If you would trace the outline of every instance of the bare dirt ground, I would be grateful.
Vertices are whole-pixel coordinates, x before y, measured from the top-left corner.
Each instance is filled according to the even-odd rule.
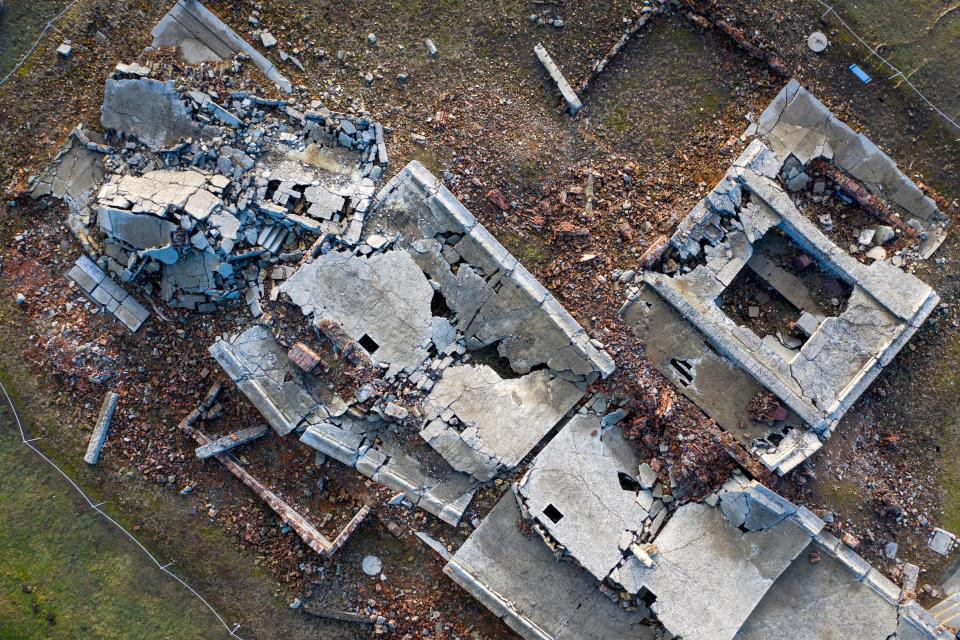
[[[611,394],[632,396],[641,414],[633,426],[638,443],[657,456],[663,442],[671,459],[705,490],[734,465],[719,446],[719,431],[671,389],[643,357],[643,347],[615,317],[626,288],[609,277],[613,268],[631,269],[647,244],[671,229],[717,180],[744,145],[737,137],[786,82],[714,29],[703,30],[678,11],[653,20],[592,86],[576,119],[556,111],[557,97],[530,51],[541,40],[570,79],[580,77],[610,46],[642,5],[625,2],[534,3],[515,0],[481,0],[468,4],[436,0],[420,2],[333,2],[209,3],[236,30],[252,40],[251,13],[305,64],[304,74],[287,64],[283,72],[333,110],[366,110],[394,131],[388,143],[394,170],[416,158],[440,176],[489,229],[554,293],[588,332],[605,342],[620,371],[605,384]],[[80,251],[62,224],[62,209],[19,198],[16,207],[3,206],[0,288],[3,369],[16,372],[46,447],[61,460],[78,460],[104,390],[89,378],[107,373],[123,400],[100,466],[75,472],[106,495],[151,544],[190,561],[180,568],[254,637],[364,637],[370,628],[318,620],[285,607],[295,596],[317,605],[362,611],[396,621],[395,636],[510,638],[510,632],[441,573],[442,562],[411,535],[422,528],[452,544],[469,534],[471,515],[458,532],[417,511],[387,505],[388,493],[334,462],[314,468],[312,452],[295,441],[271,436],[242,453],[256,474],[290,501],[333,531],[365,502],[374,514],[332,561],[318,559],[216,461],[196,462],[192,443],[175,425],[199,401],[218,372],[205,350],[217,336],[247,324],[246,310],[231,307],[209,316],[191,317],[164,310],[172,324],[155,317],[134,337],[108,318],[90,314],[81,296],[67,289],[62,274]],[[880,557],[886,541],[900,542],[900,557],[926,568],[922,580],[935,583],[944,562],[926,552],[920,518],[960,530],[960,418],[956,400],[960,366],[956,303],[960,250],[955,234],[917,274],[939,291],[946,304],[855,406],[821,454],[774,488],[836,515],[835,528],[860,538],[859,552],[895,576],[896,566]],[[866,56],[825,22],[813,2],[746,3],[733,0],[709,8],[779,54],[796,76],[851,125],[862,130],[917,177],[951,200],[960,196],[956,174],[957,136],[909,94],[882,78],[864,87],[845,68]],[[163,3],[82,1],[60,26],[78,45],[72,61],[57,61],[50,38],[13,82],[0,89],[0,182],[13,194],[46,163],[77,121],[96,126],[104,79],[116,62],[135,60],[167,6]],[[235,390],[227,390],[224,416],[205,428],[212,433],[258,423],[258,415]],[[386,580],[376,581],[359,572],[360,559],[369,552],[384,559]],[[814,27],[828,31],[835,44],[820,57],[803,45]],[[503,482],[485,490],[473,506],[481,515],[508,486]],[[528,16],[551,10],[565,21],[563,29],[534,25]],[[438,45],[440,57],[429,59],[422,44],[428,36]],[[504,195],[506,210],[487,194],[493,189]],[[28,298],[23,307],[12,304],[18,291]],[[231,576],[248,586],[239,597]],[[269,579],[273,593],[255,593]]]

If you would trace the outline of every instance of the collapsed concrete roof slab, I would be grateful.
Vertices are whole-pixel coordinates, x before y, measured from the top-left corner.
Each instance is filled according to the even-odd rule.
[[[304,265],[280,287],[280,292],[289,295],[291,300],[318,323],[328,319],[335,322],[354,340],[360,342],[365,336],[378,346],[368,349],[374,361],[403,369],[417,367],[427,356],[427,348],[432,337],[433,318],[430,307],[434,291],[426,278],[407,251],[395,250],[365,258],[345,252],[329,252]]]
[[[506,493],[444,568],[444,572],[526,640],[651,640],[661,637],[662,631],[644,610],[627,610],[601,592],[594,578],[588,573],[568,562],[558,562],[550,550],[535,536],[524,535],[518,525],[522,517],[513,494]]]
[[[657,567],[645,576],[640,584],[657,598],[652,608],[666,628],[688,640],[728,640],[733,637],[776,579],[806,547],[810,539],[806,531],[792,523],[764,530],[743,532],[726,520],[718,509],[699,504],[688,504],[680,507],[655,539]]]
[[[900,589],[824,529],[825,523],[806,509],[793,504],[758,483],[736,475],[704,503],[689,503],[679,506],[649,545],[633,545],[621,564],[606,581],[629,593],[644,594],[656,619],[669,633],[687,640],[722,640],[777,637],[833,637],[828,629],[847,628],[850,632],[836,637],[891,638],[947,638],[951,636],[927,612],[902,596]],[[570,515],[579,534],[552,529],[574,567],[597,560],[597,551],[572,541],[576,536],[608,546],[623,525],[621,518],[609,518],[609,512],[625,513],[628,509],[611,507],[609,492],[618,481],[602,478],[603,464],[585,472],[581,459],[599,453],[616,469],[614,457],[602,454],[604,444],[595,429],[594,416],[580,414],[556,437],[563,443],[568,439],[580,441],[567,456],[568,445],[550,443],[540,455],[544,457],[516,487],[522,513],[533,517],[535,527],[543,527],[547,519],[562,523]],[[567,628],[553,636],[551,628],[530,630],[532,617],[524,606],[534,597],[552,603],[554,595],[537,588],[533,596],[521,581],[527,563],[503,548],[513,549],[511,535],[497,513],[507,509],[508,494],[464,544],[444,571],[525,637],[562,637]],[[568,509],[568,514],[545,514],[539,504],[545,496]],[[581,505],[575,497],[589,493],[596,497]],[[818,565],[808,558],[814,549],[823,557]],[[590,638],[588,629],[570,629]],[[550,558],[548,545],[538,552]],[[579,491],[569,488],[578,482],[584,485]],[[648,614],[634,613],[638,621]]]
[[[149,78],[128,79],[118,78],[107,78],[101,112],[101,124],[105,129],[118,131],[135,137],[154,151],[174,144],[181,139],[197,135],[199,130],[192,119],[186,105],[175,90],[173,81],[163,82]]]
[[[151,32],[153,48],[170,47],[177,47],[181,56],[187,64],[192,64],[229,59],[238,54],[248,55],[262,73],[282,90],[288,93],[292,90],[292,85],[270,61],[197,0],[178,0]]]
[[[374,208],[364,221],[364,231],[395,237],[400,246],[412,246],[420,256],[420,263],[447,300],[461,300],[460,311],[452,323],[464,332],[471,349],[497,343],[499,353],[509,359],[515,372],[524,373],[541,364],[547,364],[552,369],[587,376],[608,376],[614,369],[611,358],[592,343],[585,332],[549,293],[474,217],[447,189],[417,161],[409,164],[385,185],[378,194]],[[471,267],[464,277],[452,273],[451,265],[437,260],[444,253],[459,257]],[[465,283],[472,295],[466,301],[459,287]],[[422,242],[443,239],[442,246]]]
[[[930,197],[926,196],[912,180],[900,171],[893,160],[862,134],[858,134],[829,111],[822,103],[795,80],[791,80],[781,91],[757,120],[756,134],[767,142],[778,158],[785,161],[790,154],[805,164],[816,158],[823,158],[831,161],[840,169],[862,183],[876,196],[897,205],[907,213],[907,219],[914,219],[923,232],[920,254],[928,258],[944,240],[948,218]]]
[[[790,412],[777,426],[779,442],[763,441],[758,454],[770,468],[785,474],[819,447],[813,439],[825,439],[851,405],[912,336],[940,301],[935,292],[915,277],[881,260],[865,266],[838,247],[800,213],[788,194],[772,179],[779,165],[774,153],[759,141],[754,141],[706,198],[691,211],[670,240],[669,256],[674,256],[684,264],[682,273],[667,274],[663,268],[644,272],[642,282],[683,318],[679,321],[670,313],[671,321],[690,324],[709,346],[702,356],[695,353],[697,342],[688,331],[664,331],[651,318],[665,316],[648,294],[633,290],[620,313],[652,347],[657,367],[675,380],[680,373],[681,391],[731,431],[753,422],[744,404],[737,419],[728,394],[703,390],[717,384],[727,390],[732,380],[742,383],[742,376],[733,379],[699,376],[696,364],[702,361],[715,371],[724,359],[748,374],[760,385],[771,392]],[[781,349],[774,338],[757,336],[749,327],[737,324],[720,307],[720,298],[738,273],[748,266],[795,301],[798,315],[812,312],[817,323],[799,349]],[[823,268],[853,289],[846,307],[835,317],[825,317],[809,300],[798,279],[786,273],[777,279],[759,249],[772,234],[780,234]],[[741,399],[755,390],[751,383],[734,395]],[[798,293],[785,290],[786,285],[799,287]]]
[[[245,340],[219,341],[210,351],[279,432],[302,431],[300,440],[382,484],[404,493],[414,504],[454,525],[461,519],[479,485],[516,466],[577,404],[589,383],[612,372],[613,363],[549,294],[420,164],[412,163],[388,184],[368,210],[360,206],[345,230],[325,234],[302,264],[273,289],[270,299],[299,308],[321,340],[329,340],[338,356],[362,363],[371,379],[335,412],[305,401],[324,377],[297,371],[287,376],[294,366],[269,332],[247,336],[269,344],[246,349]],[[300,191],[272,174],[285,160],[270,167],[275,200],[306,198],[309,187]],[[365,176],[356,187],[369,190],[372,181]],[[468,231],[469,235],[438,232],[440,228]],[[283,371],[286,386],[278,384],[277,376]]]
[[[449,367],[438,380],[424,402],[426,417],[430,421],[419,434],[457,469],[465,472],[482,481],[491,480],[503,467],[514,468],[523,458],[583,396],[583,391],[575,384],[553,376],[543,369],[514,379],[503,379],[490,366],[466,366]]]
[[[817,638],[890,638],[898,629],[898,611],[833,557],[823,554],[817,563],[803,560],[818,548],[814,542],[798,554],[800,560],[791,564],[768,590],[751,615],[734,636],[735,640],[758,640],[772,638],[787,640]]]
[[[255,325],[229,340],[219,340],[210,347],[210,353],[279,435],[286,435],[298,427],[309,416],[319,413],[328,416],[342,412],[345,408],[341,399],[290,360],[286,349],[278,343],[268,328],[262,325]]]
[[[640,461],[634,448],[622,438],[619,429],[604,429],[600,415],[582,412],[574,416],[535,458],[529,471],[517,484],[518,496],[525,508],[547,536],[599,580],[605,580],[624,559],[623,535],[632,543],[636,534],[641,531],[651,512],[640,504],[643,490],[636,481]],[[633,482],[623,483],[624,478]]]

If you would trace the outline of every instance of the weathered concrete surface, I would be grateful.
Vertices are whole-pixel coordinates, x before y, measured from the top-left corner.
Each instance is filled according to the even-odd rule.
[[[887,640],[897,629],[897,610],[879,596],[834,558],[824,554],[818,563],[811,563],[806,557],[818,547],[811,543],[799,553],[799,560],[792,563],[768,590],[753,612],[734,637],[738,640],[763,640],[774,638],[785,640],[818,638],[826,640],[852,638]]]
[[[776,441],[757,448],[758,455],[773,469],[784,474],[820,447],[815,440],[827,437],[844,413],[917,330],[940,301],[935,292],[915,277],[881,260],[865,266],[840,249],[798,211],[790,196],[771,179],[780,167],[774,152],[755,140],[707,197],[692,210],[670,240],[672,255],[686,264],[683,274],[644,272],[643,283],[675,310],[682,320],[662,311],[647,292],[634,290],[620,312],[653,347],[655,364],[716,420],[734,432],[752,421],[741,399],[755,395],[755,384],[743,384],[742,377],[707,377],[696,371],[701,361],[715,371],[718,356],[739,368],[775,395],[791,414],[777,428]],[[744,267],[754,269],[797,308],[797,323],[807,327],[808,340],[798,349],[784,348],[771,336],[758,336],[746,326],[739,326],[722,311],[717,300]],[[836,317],[827,318],[800,280],[779,267],[757,247],[770,247],[759,242],[776,229],[824,268],[854,289],[845,309]],[[711,347],[697,355],[697,342],[686,328],[678,331],[676,325],[667,336],[652,316],[693,327]],[[732,382],[737,382],[738,390],[728,393]],[[740,407],[730,405],[734,397]]]
[[[922,257],[929,257],[943,241],[948,220],[945,214],[939,211],[934,201],[923,193],[911,179],[900,171],[893,160],[862,134],[858,134],[832,114],[825,106],[795,80],[791,80],[757,119],[757,135],[767,141],[776,155],[783,161],[792,154],[805,164],[816,158],[825,158],[846,173],[864,184],[873,194],[902,208],[907,218],[917,220],[923,229],[924,237],[920,250]]]
[[[112,279],[95,263],[85,255],[80,255],[75,264],[66,275],[71,280],[89,297],[127,327],[131,332],[136,332],[149,317],[150,313],[132,296]]]
[[[396,245],[408,249],[454,313],[450,321],[464,336],[470,350],[496,344],[499,354],[509,359],[513,371],[522,374],[543,363],[556,372],[566,371],[589,380],[609,375],[615,367],[609,356],[590,342],[589,336],[556,300],[473,216],[443,185],[417,161],[409,164],[382,188],[363,224],[365,235],[377,233],[397,238]],[[463,258],[455,274],[444,255]]]
[[[153,150],[169,146],[184,138],[197,135],[198,130],[191,117],[186,105],[180,98],[174,87],[173,81],[163,82],[149,78],[131,79],[119,79],[109,78],[106,82],[100,122],[104,129],[115,130],[135,137]]]
[[[227,60],[241,53],[250,57],[261,72],[285,92],[291,92],[292,85],[271,62],[198,1],[194,0],[177,0],[177,2],[151,32],[153,39],[152,46],[156,48],[165,47],[177,47],[181,56],[187,64],[196,64],[208,61]]]
[[[375,361],[401,369],[418,367],[427,356],[427,348],[431,339],[433,322],[430,307],[433,291],[428,281],[409,254],[404,251],[391,251],[364,259],[345,252],[330,252],[303,266],[281,286],[280,291],[290,296],[291,300],[317,323],[329,319],[341,326],[353,340],[360,342],[366,335],[378,346],[369,353]]]
[[[603,430],[600,415],[580,413],[573,417],[536,457],[530,469],[517,485],[519,495],[530,514],[547,533],[598,580],[604,580],[624,558],[621,539],[625,532],[631,543],[634,535],[642,529],[649,512],[638,501],[639,487],[621,484],[620,475],[636,480],[639,462],[636,452],[622,437],[618,428]]]
[[[111,424],[119,402],[119,395],[114,392],[108,392],[104,398],[98,418],[97,422],[94,428],[89,441],[87,450],[84,456],[84,462],[91,465],[97,464],[102,449],[106,442]]]
[[[718,510],[705,505],[687,504],[679,508],[655,540],[657,568],[646,576],[642,584],[658,598],[652,607],[658,618],[668,629],[688,640],[724,640],[732,638],[776,579],[809,543],[809,535],[801,527],[791,524],[772,529],[744,533],[727,521]]]
[[[256,324],[231,340],[220,340],[210,347],[210,353],[279,435],[285,435],[299,426],[304,419],[316,413],[326,416],[344,412],[347,408],[340,399],[323,385],[313,384],[304,371],[291,362],[285,348],[277,342],[266,326]]]
[[[553,376],[546,370],[537,371],[515,379],[502,379],[490,366],[456,366],[448,368],[434,386],[424,403],[427,420],[432,420],[419,434],[456,469],[468,473],[481,481],[491,480],[502,468],[511,469],[540,441],[583,395],[582,390],[572,383]],[[455,418],[459,424],[455,427],[448,424]]]
[[[642,611],[627,611],[600,592],[594,578],[570,563],[557,561],[548,548],[535,536],[523,536],[517,525],[520,514],[514,495],[507,493],[457,552],[443,571],[527,640],[651,640],[658,637],[658,626]]]

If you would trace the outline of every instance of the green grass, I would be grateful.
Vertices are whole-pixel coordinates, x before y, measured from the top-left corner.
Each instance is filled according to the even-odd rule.
[[[942,463],[941,478],[942,504],[943,514],[941,518],[941,527],[951,531],[960,531],[960,432],[960,408],[955,401],[951,408],[937,418],[944,433],[940,452]],[[945,389],[951,390],[955,399],[960,385],[960,374],[957,370],[957,363],[960,363],[960,336],[954,335],[942,360],[950,364],[942,368],[939,383]]]
[[[155,567],[141,551],[88,506],[70,485],[42,460],[19,442],[9,411],[5,406],[0,416],[0,512],[0,640],[15,640],[39,638],[66,639],[181,639],[226,637],[211,614],[180,585]]]

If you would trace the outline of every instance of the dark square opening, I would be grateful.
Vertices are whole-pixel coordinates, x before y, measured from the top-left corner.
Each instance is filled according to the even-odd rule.
[[[548,504],[542,513],[546,516],[555,524],[559,522],[563,518],[563,514],[552,504]]]
[[[378,343],[372,339],[369,335],[365,334],[359,339],[358,343],[370,354],[373,355],[379,348]]]

